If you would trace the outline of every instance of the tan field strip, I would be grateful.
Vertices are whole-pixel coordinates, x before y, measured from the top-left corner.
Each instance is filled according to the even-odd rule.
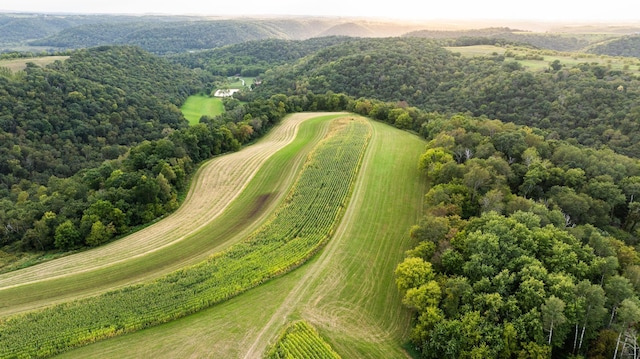
[[[77,293],[72,292],[68,296],[57,294],[55,298],[36,298],[28,306],[16,305],[20,298],[8,298],[16,293],[10,290],[25,286],[46,285],[51,281],[73,277],[80,274],[94,272],[98,273],[105,272],[115,266],[125,266],[136,261],[145,261],[144,257],[171,246],[178,244],[205,227],[222,214],[244,189],[268,158],[293,141],[297,134],[300,125],[303,121],[325,114],[313,113],[302,113],[288,116],[266,136],[258,142],[237,152],[218,157],[202,165],[194,178],[190,191],[181,207],[168,217],[131,235],[99,248],[71,255],[34,266],[0,275],[0,316],[87,295],[93,295],[113,287],[102,287]],[[218,243],[212,247],[202,248],[198,256],[183,259],[175,258],[173,263],[158,270],[145,271],[118,283],[119,286],[133,283],[155,277],[186,264],[204,258],[213,251],[228,244]],[[289,182],[294,178],[293,174],[289,174]]]
[[[20,71],[24,70],[29,62],[33,63],[39,66],[43,67],[52,63],[58,60],[63,61],[69,58],[71,56],[43,56],[45,57],[30,58],[3,60],[0,61],[0,67],[5,67],[9,69],[14,73]]]

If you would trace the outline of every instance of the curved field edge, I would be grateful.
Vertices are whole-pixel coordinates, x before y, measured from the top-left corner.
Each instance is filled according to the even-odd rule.
[[[129,287],[84,300],[76,301],[5,319],[0,325],[0,357],[46,357],[88,343],[170,321],[226,300],[300,265],[313,255],[330,237],[342,216],[370,136],[370,126],[362,120],[341,118],[333,121],[328,135],[311,153],[289,194],[270,219],[247,239],[195,266],[177,271],[148,284]]]
[[[109,290],[158,277],[185,266],[194,264],[244,238],[259,225],[281,200],[300,168],[305,156],[322,137],[326,130],[326,119],[341,116],[340,114],[303,113],[289,116],[260,142],[235,153],[219,157],[203,165],[194,178],[192,188],[183,204],[174,214],[151,226],[120,240],[98,248],[0,276],[0,317],[82,297],[100,294]]]
[[[288,358],[309,359],[315,358],[340,359],[340,355],[333,350],[329,344],[325,342],[315,329],[305,321],[297,321],[286,326],[274,345],[267,353],[266,359],[284,359]]]
[[[324,339],[344,358],[407,358],[405,347],[411,326],[411,313],[403,306],[395,285],[393,273],[397,264],[404,260],[404,252],[414,246],[407,231],[421,216],[426,180],[420,173],[416,164],[425,147],[425,141],[419,137],[372,120],[373,133],[347,210],[336,233],[319,254],[298,269],[223,303],[181,319],[152,328],[100,342],[62,354],[58,358],[129,358],[152,357],[157,359],[172,358],[259,358],[269,345],[276,341],[284,325],[292,320],[303,319],[313,325]]]

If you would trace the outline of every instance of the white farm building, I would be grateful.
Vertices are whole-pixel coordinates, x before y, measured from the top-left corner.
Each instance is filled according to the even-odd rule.
[[[230,97],[235,93],[241,90],[237,89],[218,89],[214,94],[215,97]]]

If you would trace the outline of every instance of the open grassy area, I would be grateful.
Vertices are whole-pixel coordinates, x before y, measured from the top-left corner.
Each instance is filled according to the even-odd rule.
[[[204,116],[214,117],[224,112],[224,108],[222,99],[201,94],[193,95],[187,98],[181,109],[184,116],[189,122],[192,125],[198,124],[201,117]]]
[[[615,57],[582,53],[567,53],[549,50],[536,50],[513,47],[503,47],[488,45],[479,45],[475,46],[447,47],[448,50],[459,53],[463,56],[489,56],[497,54],[504,55],[508,52],[515,55],[515,59],[509,56],[506,61],[517,61],[531,71],[543,71],[549,68],[551,63],[556,60],[566,67],[572,67],[581,63],[593,63],[610,68],[615,70],[626,71],[633,74],[640,74],[640,59],[621,57]],[[533,56],[540,56],[544,59],[526,59]]]
[[[45,57],[30,58],[18,59],[4,60],[0,60],[0,67],[4,67],[8,68],[13,72],[24,70],[29,62],[31,62],[39,66],[45,66],[58,60],[66,60],[70,56],[43,56]]]
[[[98,343],[63,354],[60,358],[128,358],[149,357],[164,358],[187,357],[236,358],[259,358],[270,343],[275,342],[284,325],[291,320],[303,319],[312,324],[337,352],[345,358],[407,358],[403,347],[410,323],[410,313],[402,306],[394,283],[393,272],[396,266],[404,257],[404,251],[412,247],[407,230],[416,222],[422,211],[422,200],[426,184],[418,172],[417,161],[424,148],[424,142],[418,137],[377,122],[371,122],[373,133],[352,197],[340,227],[324,249],[312,260],[291,273],[266,283],[224,303],[182,319],[157,327]]]
[[[229,80],[230,82],[228,86],[231,89],[242,89],[245,87],[250,87],[254,82],[255,78],[251,77],[230,77]]]

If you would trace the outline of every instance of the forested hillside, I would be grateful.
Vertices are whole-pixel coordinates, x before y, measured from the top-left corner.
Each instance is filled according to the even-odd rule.
[[[66,49],[81,48],[113,44],[138,46],[148,51],[159,54],[183,52],[193,50],[209,49],[226,45],[261,39],[285,37],[290,36],[279,29],[271,27],[259,22],[243,21],[229,21],[222,20],[218,21],[153,22],[108,23],[79,26],[67,29],[47,38],[30,42],[31,45]]]
[[[614,56],[619,56],[640,57],[640,35],[631,35],[613,39],[593,46],[588,49],[588,52],[602,55],[602,54]]]
[[[622,153],[631,155],[640,153],[639,123],[635,120],[640,109],[637,104],[640,95],[638,78],[634,75],[602,66],[586,63],[570,68],[559,63],[543,72],[532,72],[517,62],[499,55],[467,58],[447,51],[429,39],[407,38],[355,39],[320,51],[292,65],[285,66],[265,74],[263,84],[254,92],[267,94],[284,93],[289,94],[339,92],[358,98],[363,97],[385,101],[400,101],[428,112],[452,113],[469,112],[476,116],[486,116],[548,130],[555,136],[567,139],[571,138],[585,145],[596,146],[604,144]]]
[[[324,37],[305,40],[292,40],[272,39],[257,41],[249,41],[239,44],[225,46],[210,50],[193,53],[176,54],[168,57],[169,60],[190,68],[200,68],[216,76],[232,76],[237,75],[251,77],[257,76],[276,66],[294,62],[327,47],[347,41],[348,37]]]
[[[522,44],[532,46],[536,48],[547,49],[561,51],[579,51],[588,46],[608,38],[617,37],[617,35],[569,34],[537,33],[507,28],[486,28],[474,30],[446,31],[423,30],[408,33],[403,36],[410,37],[416,37],[443,40],[452,46],[464,46],[478,44]]]
[[[30,66],[23,72],[0,78],[1,103],[0,108],[0,151],[3,159],[0,174],[2,205],[0,216],[3,243],[10,243],[22,238],[26,247],[47,248],[53,244],[53,227],[42,228],[36,237],[33,231],[35,221],[45,217],[47,222],[62,223],[66,219],[78,219],[85,205],[75,205],[72,200],[87,201],[87,183],[81,185],[68,179],[80,170],[98,167],[106,160],[114,160],[127,153],[130,148],[147,140],[157,140],[166,136],[166,132],[186,127],[186,123],[175,104],[199,87],[199,80],[187,71],[133,48],[101,48],[81,51],[64,63],[58,62],[46,68]],[[62,214],[53,222],[52,214]]]
[[[112,21],[69,27],[47,37],[31,41],[28,45],[62,50],[114,44],[138,46],[148,51],[159,54],[183,53],[189,51],[208,50],[228,45],[268,39],[299,40],[332,35],[377,37],[397,35],[420,28],[417,24],[410,25],[398,23],[372,22],[356,20],[321,18],[275,19],[212,19],[195,17],[187,20],[169,18],[164,21],[150,21],[150,19],[132,20],[130,22]]]
[[[27,46],[29,41],[33,41],[55,35],[66,29],[94,24],[111,23],[114,27],[119,24],[136,22],[139,23],[161,23],[171,21],[183,21],[189,17],[173,16],[149,16],[105,15],[57,14],[19,13],[14,14],[10,13],[2,13],[0,16],[0,27],[3,36],[0,39],[0,50],[4,48],[8,49]]]
[[[39,39],[56,33],[64,29],[86,23],[91,21],[91,17],[79,16],[70,19],[62,16],[48,16],[36,14],[24,14],[20,15],[0,14],[0,30],[3,34],[0,38],[0,46],[6,46],[17,45],[29,40]]]
[[[478,355],[484,357],[564,357],[577,353],[592,358],[612,357],[617,342],[633,345],[634,326],[640,319],[639,281],[640,257],[634,247],[638,242],[637,224],[640,219],[640,207],[635,200],[640,193],[640,161],[605,150],[579,147],[559,140],[545,140],[544,133],[495,120],[457,116],[432,120],[427,126],[429,142],[419,164],[433,185],[425,196],[426,214],[410,231],[418,244],[396,270],[397,283],[405,304],[416,311],[416,322],[411,339],[425,358],[454,358]]]
[[[187,96],[202,88],[204,79],[188,70],[133,47],[101,47],[77,52],[64,62],[57,62],[45,68],[30,65],[25,71],[0,77],[0,195],[0,244],[13,244],[12,250],[68,249],[86,245],[98,245],[177,208],[179,191],[185,188],[194,165],[216,154],[235,149],[266,131],[285,113],[270,101],[258,101],[246,106],[238,106],[223,117],[190,127],[177,107]]]

